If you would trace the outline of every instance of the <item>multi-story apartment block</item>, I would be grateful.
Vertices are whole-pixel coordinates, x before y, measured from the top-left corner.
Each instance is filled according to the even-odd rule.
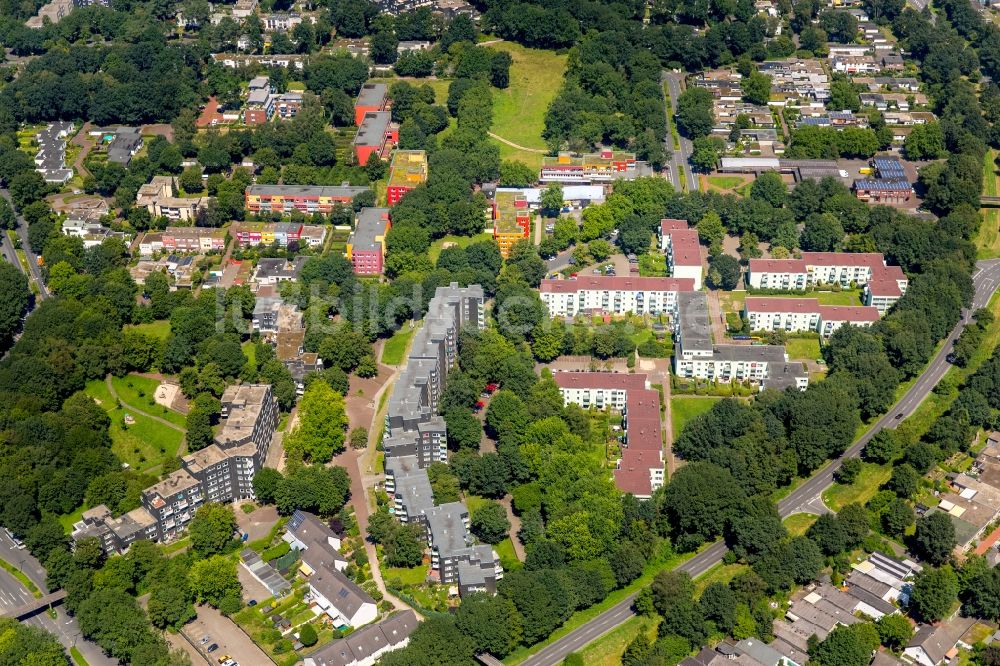
[[[804,261],[795,259],[783,259],[779,260],[767,259],[750,259],[747,274],[747,282],[752,288],[797,291],[804,290],[808,283],[808,271]]]
[[[282,33],[290,31],[303,22],[303,18],[300,14],[292,13],[277,12],[273,13],[263,14],[260,16],[261,24],[264,30],[269,33],[281,32]]]
[[[296,117],[303,105],[304,101],[304,97],[302,93],[298,92],[286,92],[276,96],[274,103],[274,111],[279,119],[288,119]]]
[[[212,59],[220,65],[232,69],[236,69],[260,66],[267,68],[274,67],[293,68],[302,71],[308,58],[308,55],[288,54],[267,54],[261,55],[237,53],[217,53],[212,55]]]
[[[360,126],[368,113],[385,111],[389,105],[388,90],[387,84],[383,83],[367,83],[362,86],[354,106],[355,120],[355,125]]]
[[[905,286],[905,276],[899,267],[895,266],[879,267],[874,271],[872,276],[865,285],[862,292],[862,302],[866,305],[875,307],[882,316],[903,296]]]
[[[735,345],[716,345],[712,343],[710,322],[706,294],[702,292],[681,293],[678,298],[678,313],[675,319],[675,342],[674,371],[679,377],[706,379],[722,382],[747,381],[763,389],[770,388],[781,390],[792,387],[803,391],[808,383],[808,373],[802,363],[789,363],[783,347],[774,345],[751,346]]]
[[[613,473],[616,485],[623,492],[631,493],[640,498],[649,498],[664,482],[665,476],[662,449],[663,445],[659,393],[651,389],[647,375],[598,372],[558,372],[553,375],[566,405],[575,404],[585,408],[612,409],[623,414],[623,428],[621,456]]]
[[[244,110],[244,123],[248,125],[256,125],[266,123],[273,117],[275,109],[274,93],[268,78],[264,76],[257,76],[249,82],[249,91]]]
[[[743,313],[752,331],[816,332],[826,339],[844,324],[867,327],[878,321],[880,314],[876,308],[867,306],[828,306],[820,305],[818,299],[803,298],[747,297]]]
[[[876,253],[803,252],[800,259],[788,259],[750,260],[747,281],[749,287],[756,289],[770,289],[800,291],[810,286],[826,284],[838,284],[846,288],[852,284],[865,285],[870,281],[895,282],[901,293],[905,293],[908,280],[899,267],[885,265],[883,254]]]
[[[395,205],[406,193],[427,180],[428,174],[428,166],[426,152],[421,150],[397,150],[393,155],[388,177],[387,190],[387,201],[389,206]]]
[[[660,225],[660,245],[666,254],[667,264],[674,278],[694,279],[694,290],[701,289],[703,268],[700,245],[697,231],[689,228],[686,221],[673,219],[663,219]]]
[[[379,208],[367,207],[360,210],[357,216],[356,227],[351,234],[346,245],[346,256],[353,266],[355,274],[362,275],[382,275],[386,250],[385,243],[385,238],[391,227],[388,208]]]
[[[200,212],[208,208],[209,197],[178,197],[174,196],[176,189],[175,179],[170,176],[153,176],[150,182],[141,186],[138,191],[136,201],[137,207],[145,207],[153,217],[165,217],[173,222],[184,221],[189,222],[195,220]]]
[[[336,205],[349,205],[354,197],[363,192],[370,191],[366,186],[352,186],[345,184],[340,186],[253,185],[249,186],[245,193],[245,203],[247,210],[253,213],[289,213],[296,210],[309,215],[317,212],[325,214],[331,213]]]
[[[446,431],[443,419],[437,415],[437,405],[449,372],[457,360],[457,338],[462,327],[485,328],[483,291],[479,285],[462,288],[453,282],[449,287],[439,287],[430,302],[423,328],[415,334],[407,364],[393,388],[388,405],[383,439],[386,473],[386,491],[392,495],[396,514],[403,522],[418,522],[427,528],[432,554],[432,565],[441,582],[457,582],[461,594],[479,590],[493,592],[502,573],[497,555],[487,546],[475,546],[463,520],[454,520],[456,508],[462,504],[435,507],[426,469],[432,462],[447,460]]]
[[[184,532],[198,508],[206,502],[226,503],[254,497],[252,483],[254,474],[263,467],[270,442],[278,422],[278,406],[270,385],[228,386],[222,397],[222,428],[212,445],[181,458],[182,467],[142,492],[141,507],[115,519],[104,504],[89,510],[74,527],[73,540],[91,537],[98,537],[107,553],[123,553],[135,540],[169,541]]]
[[[531,226],[531,215],[527,197],[518,191],[499,190],[495,194],[492,206],[493,224],[493,235],[500,249],[501,254],[504,258],[508,257],[510,250],[515,243],[529,237]]]
[[[399,131],[398,125],[392,122],[390,111],[375,111],[365,113],[352,144],[357,165],[365,165],[372,154],[377,155],[381,158],[387,157],[388,153],[399,141],[398,135]]]
[[[474,545],[469,529],[469,511],[460,501],[435,506],[427,512],[426,519],[428,541],[431,551],[431,567],[442,584],[458,584],[461,595],[479,591],[495,593],[497,582],[504,576],[497,553],[488,545]]]
[[[657,314],[674,312],[679,291],[695,291],[695,281],[691,278],[669,278],[649,277],[585,276],[569,280],[544,279],[540,285],[540,296],[551,317],[572,317],[584,312],[599,312],[615,314]]]
[[[544,157],[540,175],[540,182],[555,182],[575,184],[606,183],[622,178],[630,179],[635,178],[638,172],[636,154],[608,150],[593,154],[586,154],[576,157],[564,152],[555,157]]]
[[[169,226],[162,232],[162,241],[163,249],[172,252],[201,252],[224,251],[226,246],[226,230],[219,228]]]

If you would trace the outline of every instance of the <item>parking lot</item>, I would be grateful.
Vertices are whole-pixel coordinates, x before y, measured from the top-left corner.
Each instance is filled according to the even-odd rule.
[[[206,656],[211,664],[218,664],[220,658],[227,655],[241,666],[270,666],[274,663],[235,623],[214,609],[207,606],[197,606],[197,618],[183,628],[184,634],[197,646],[199,651]],[[218,645],[210,654],[207,649],[213,645]]]

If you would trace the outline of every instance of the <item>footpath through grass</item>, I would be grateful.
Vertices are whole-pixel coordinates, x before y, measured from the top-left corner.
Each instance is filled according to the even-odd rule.
[[[37,599],[43,596],[37,586],[22,572],[14,565],[4,560],[0,559],[0,567],[9,573],[25,587],[33,597]]]
[[[85,393],[97,401],[108,414],[111,420],[109,431],[112,441],[112,451],[125,463],[129,464],[132,468],[142,472],[157,473],[164,461],[177,455],[184,435],[176,430],[137,413],[121,408],[113,398],[108,390],[104,380],[93,380],[86,385]],[[125,424],[125,418],[126,412],[134,420],[131,424]],[[140,409],[142,405],[134,405]]]
[[[545,113],[561,87],[568,57],[549,50],[530,49],[511,42],[501,42],[490,46],[496,50],[509,52],[513,60],[510,70],[510,84],[507,89],[494,92],[492,133],[522,147],[547,151],[547,146],[542,137]],[[508,145],[494,140],[500,146],[501,159],[516,159],[524,162],[533,168],[540,168],[543,154],[519,150]]]
[[[117,377],[112,377],[112,384],[122,402],[142,411],[170,422],[182,428],[186,427],[186,417],[182,414],[157,403],[154,398],[155,393],[161,382],[156,379],[132,375],[121,378]]]

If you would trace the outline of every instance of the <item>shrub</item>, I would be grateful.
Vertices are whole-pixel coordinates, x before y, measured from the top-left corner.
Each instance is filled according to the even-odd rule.
[[[261,556],[264,561],[270,561],[281,557],[290,552],[290,545],[286,542],[283,541],[278,544],[264,551]]]

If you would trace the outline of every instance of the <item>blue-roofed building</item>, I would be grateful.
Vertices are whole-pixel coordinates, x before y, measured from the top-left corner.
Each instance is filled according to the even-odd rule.
[[[876,157],[873,161],[877,176],[881,179],[898,181],[899,180],[906,180],[906,172],[899,160],[894,158],[884,157]]]

